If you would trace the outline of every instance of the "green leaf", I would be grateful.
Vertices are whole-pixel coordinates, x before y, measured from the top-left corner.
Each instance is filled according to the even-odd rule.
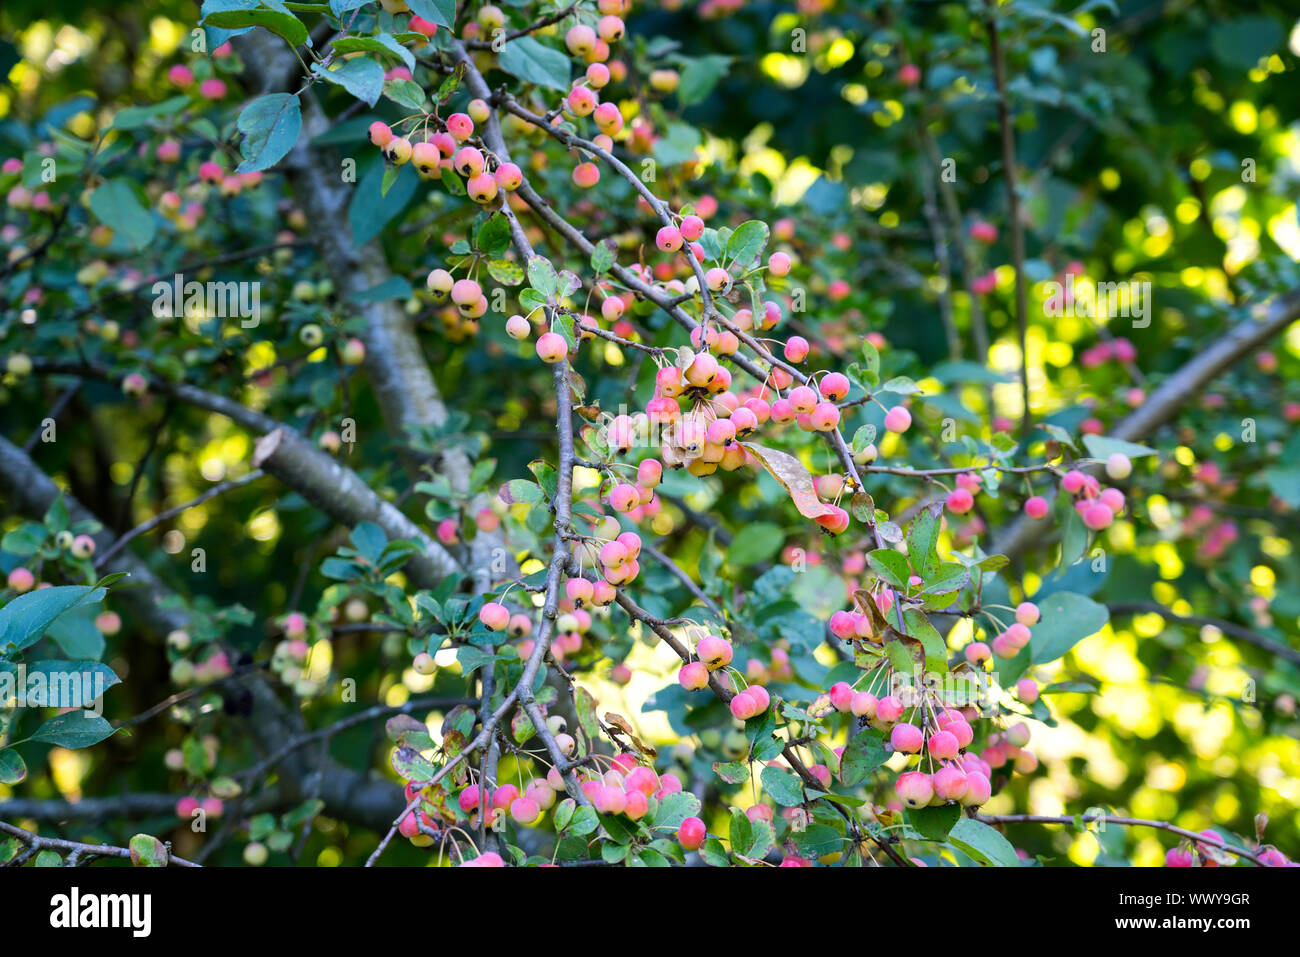
[[[499,257],[509,248],[511,241],[509,222],[504,215],[496,215],[488,218],[479,225],[474,233],[474,245],[476,249],[491,256]]]
[[[1078,642],[1100,631],[1109,622],[1109,614],[1106,607],[1082,595],[1069,592],[1055,592],[1038,603],[1041,616],[1040,621],[1031,628],[1031,645],[1034,664],[1044,664],[1062,657]]]
[[[556,807],[554,814],[554,826],[557,833],[564,830],[570,822],[573,816],[577,806],[575,801],[571,798],[565,797]]]
[[[716,775],[726,783],[733,784],[739,784],[748,781],[750,777],[750,772],[748,764],[741,762],[714,762],[713,769]]]
[[[75,710],[58,715],[46,722],[32,735],[31,740],[55,745],[70,749],[79,749],[89,747],[111,736],[116,731],[108,721],[101,716],[82,710]]]
[[[620,863],[628,854],[631,849],[631,844],[619,844],[608,842],[601,847],[601,858],[607,863],[613,864]]]
[[[258,98],[245,107],[237,121],[237,127],[245,135],[240,145],[242,161],[235,170],[242,173],[265,170],[281,160],[295,145],[301,129],[301,109],[297,94],[273,93]]]
[[[951,562],[941,564],[933,574],[925,577],[924,590],[927,594],[944,595],[960,590],[971,577],[969,569],[961,563]],[[1008,564],[1005,556],[991,556],[977,563],[982,570],[995,570]]]
[[[565,340],[570,352],[576,349],[579,343],[576,333],[574,317],[566,312],[554,311],[550,330],[559,333]]]
[[[34,522],[27,522],[6,533],[0,541],[0,549],[13,555],[24,557],[35,555],[40,549],[47,535],[47,530],[44,525]]]
[[[675,831],[687,817],[698,816],[701,806],[699,799],[689,791],[670,793],[661,799],[653,817],[652,824],[655,829],[665,833],[670,830]]]
[[[77,659],[87,659],[97,661],[102,657],[105,645],[104,637],[94,623],[94,611],[87,608],[79,608],[62,615],[53,621],[47,631],[48,636],[53,639],[69,657]]]
[[[1063,570],[1073,566],[1083,554],[1087,546],[1088,532],[1076,510],[1064,495],[1057,509],[1063,525],[1060,566]]]
[[[915,381],[908,377],[904,376],[900,376],[889,379],[879,387],[878,391],[883,392],[889,392],[901,395],[907,395],[916,393],[921,391],[920,387]]]
[[[603,241],[596,244],[590,258],[590,265],[593,271],[599,275],[608,271],[613,265],[615,261],[615,251],[609,243]]]
[[[887,548],[873,550],[867,556],[868,563],[878,576],[897,589],[906,590],[911,572],[907,557],[897,551]]]
[[[912,658],[906,645],[900,639],[892,638],[885,642],[886,654],[894,670],[904,674],[912,674],[917,668],[916,662]]]
[[[855,432],[851,444],[851,450],[856,454],[863,452],[865,449],[875,441],[877,430],[874,425],[869,424],[859,427]]]
[[[262,7],[257,8],[219,10],[207,14],[201,22],[203,26],[208,26],[226,30],[236,30],[261,26],[282,37],[294,47],[307,43],[308,35],[307,27],[296,17],[290,13],[277,11]]]
[[[133,106],[124,108],[114,115],[113,121],[109,128],[113,130],[132,130],[148,125],[151,121],[176,113],[190,104],[189,95],[181,94],[159,103],[145,106]]]
[[[119,677],[108,666],[96,661],[76,661],[57,659],[32,662],[26,665],[27,697],[29,707],[89,708],[104,691],[120,682]],[[0,672],[8,671],[16,677],[16,665],[0,662]]]
[[[680,72],[680,81],[676,94],[679,104],[684,107],[698,103],[707,98],[722,77],[728,73],[733,57],[713,54],[700,57],[689,58]]]
[[[824,824],[815,824],[800,831],[793,832],[792,838],[800,854],[806,857],[817,858],[841,850],[846,840],[845,835],[835,828]]]
[[[362,178],[355,190],[349,206],[348,218],[354,244],[363,245],[381,233],[387,224],[404,210],[416,192],[419,180],[410,163],[400,167],[391,188],[385,192],[382,188],[386,167],[381,163],[375,163]]]
[[[428,781],[435,775],[436,770],[431,762],[425,758],[413,747],[403,745],[393,750],[390,761],[393,768],[400,777],[407,781]]]
[[[1292,507],[1300,507],[1300,467],[1275,467],[1264,470],[1263,477],[1268,486],[1270,492],[1278,498]]]
[[[0,649],[11,643],[21,650],[32,645],[42,637],[53,622],[62,614],[84,603],[97,603],[104,597],[105,591],[84,586],[55,586],[21,594],[0,609]]]
[[[496,659],[495,655],[490,652],[468,645],[460,647],[457,653],[457,659],[461,666],[464,675],[469,676],[472,672]]]
[[[1276,19],[1265,15],[1247,15],[1230,20],[1217,22],[1213,30],[1207,31],[1211,49],[1218,60],[1224,64],[1244,71],[1253,68],[1260,59],[1276,51],[1286,38],[1285,29]]]
[[[797,775],[774,767],[763,767],[760,777],[762,787],[775,802],[784,807],[794,807],[803,804],[803,783]]]
[[[589,742],[598,740],[600,736],[600,724],[596,713],[597,703],[592,694],[586,688],[578,688],[574,696],[574,701],[579,723]]]
[[[542,502],[544,497],[541,489],[536,483],[517,479],[508,482],[503,485],[499,493],[500,499],[508,504],[522,503],[535,504]]]
[[[872,377],[878,377],[880,369],[880,358],[878,350],[874,344],[865,339],[862,341],[861,350],[865,368]]]
[[[426,102],[425,92],[421,86],[413,81],[404,79],[392,79],[384,82],[383,87],[383,95],[402,106],[413,111],[424,112]]]
[[[909,824],[925,838],[935,841],[945,841],[953,827],[961,817],[961,806],[956,803],[937,806],[907,810],[906,815]]]
[[[927,671],[946,673],[948,669],[947,662],[947,647],[943,638],[930,622],[922,610],[915,608],[907,608],[903,616],[910,636],[920,641],[925,653]]]
[[[70,520],[70,514],[63,496],[59,495],[50,505],[46,511],[43,520],[45,527],[51,532],[56,533],[68,529]]]
[[[664,166],[674,166],[694,159],[703,139],[698,129],[692,125],[681,122],[673,122],[668,125],[665,134],[656,141],[653,148],[653,157]]]
[[[381,302],[396,299],[408,299],[413,293],[411,285],[405,278],[398,276],[392,276],[375,286],[352,293],[347,297],[350,301],[362,303],[371,302]]]
[[[533,473],[547,500],[553,499],[556,493],[558,485],[558,473],[555,467],[543,459],[537,459],[529,463],[529,470]]]
[[[913,520],[907,535],[908,553],[912,566],[924,579],[936,573],[940,563],[937,548],[940,524],[939,514],[943,508],[939,506],[925,509]]]
[[[319,75],[328,82],[340,85],[355,97],[373,107],[384,90],[384,69],[376,60],[365,58],[355,58],[345,62],[338,69],[322,71]]]
[[[407,0],[407,4],[415,15],[448,29],[452,28],[455,16],[456,4],[455,0]]]
[[[882,732],[871,729],[865,729],[853,736],[842,753],[840,765],[840,777],[843,784],[850,787],[858,785],[871,773],[883,765],[892,753],[885,750]]]
[[[458,175],[452,169],[442,169],[440,173],[440,181],[448,192],[452,195],[462,197],[467,195],[467,190],[464,183]]]
[[[100,221],[113,229],[114,233],[122,236],[132,248],[138,251],[146,248],[155,236],[156,226],[153,214],[139,201],[133,188],[125,179],[116,179],[105,182],[90,194],[90,209]]]
[[[724,845],[717,838],[708,838],[699,850],[700,857],[710,866],[717,867],[728,867],[732,865]]]
[[[999,384],[1012,383],[1013,379],[973,361],[943,361],[930,370],[930,376],[947,385],[955,383],[976,383]]]
[[[1002,834],[987,824],[972,818],[961,818],[948,835],[949,842],[977,861],[985,865],[1013,867],[1019,866],[1020,861],[1013,847]]]
[[[755,220],[750,220],[739,225],[728,239],[724,251],[726,258],[745,268],[751,267],[758,258],[767,244],[769,233],[769,229],[766,223]]]
[[[151,835],[142,833],[134,835],[130,840],[128,846],[132,863],[136,867],[166,867],[168,855],[166,848],[161,841]]]
[[[1083,444],[1092,457],[1103,460],[1107,459],[1111,454],[1120,453],[1131,459],[1152,455],[1158,455],[1157,450],[1141,445],[1110,437],[1087,434],[1083,438]]]
[[[784,540],[784,534],[779,526],[769,523],[757,523],[744,526],[734,537],[727,551],[726,561],[734,567],[744,567],[767,560],[778,552]]]
[[[548,299],[554,297],[559,289],[559,278],[552,264],[545,257],[535,256],[529,259],[527,265],[527,273],[530,286],[544,297]]]
[[[544,45],[531,37],[525,36],[511,41],[504,46],[498,57],[498,64],[501,69],[526,82],[557,90],[567,91],[570,77],[570,59],[559,50]]]
[[[349,538],[358,552],[372,563],[377,563],[387,542],[387,536],[381,527],[372,522],[363,522],[355,526]]]
[[[574,812],[572,820],[569,826],[572,833],[578,836],[584,836],[593,832],[600,826],[599,818],[594,809],[588,806],[581,806]]]
[[[383,33],[375,36],[360,37],[356,36],[342,37],[333,41],[332,48],[340,54],[359,52],[375,52],[399,58],[407,68],[413,70],[415,66],[415,60],[412,53],[389,34]]]
[[[774,835],[770,826],[764,820],[751,821],[742,810],[736,808],[732,811],[729,834],[732,853],[754,860],[763,858],[774,844]]]
[[[27,769],[22,757],[13,749],[0,750],[0,783],[9,786],[21,783],[26,777]]]

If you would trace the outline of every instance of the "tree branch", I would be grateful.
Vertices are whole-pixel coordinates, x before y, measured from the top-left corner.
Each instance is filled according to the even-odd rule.
[[[0,820],[0,832],[12,836],[29,848],[29,852],[37,852],[41,850],[51,850],[69,852],[68,863],[74,863],[83,855],[95,857],[110,857],[124,859],[131,859],[131,852],[127,848],[105,845],[94,845],[59,839],[44,837],[7,823]],[[174,864],[179,867],[194,868],[201,866],[188,860],[172,854],[169,845],[167,845],[168,865]],[[12,866],[13,862],[9,864],[0,866]]]
[[[1200,351],[1156,388],[1140,406],[1115,425],[1109,434],[1113,437],[1132,442],[1139,442],[1172,419],[1183,406],[1190,402],[1215,378],[1243,357],[1260,348],[1300,318],[1300,291],[1291,291],[1253,309],[1253,319],[1239,321],[1220,339]],[[1020,515],[1001,531],[989,547],[989,554],[1004,554],[1013,559],[1034,545],[1046,530],[1043,523]]]
[[[1107,606],[1112,615],[1126,615],[1155,614],[1172,623],[1200,627],[1213,627],[1226,634],[1262,649],[1273,655],[1300,665],[1300,651],[1276,641],[1261,633],[1226,620],[1211,617],[1194,615],[1186,616],[1177,614],[1165,606],[1155,602],[1109,602]]]

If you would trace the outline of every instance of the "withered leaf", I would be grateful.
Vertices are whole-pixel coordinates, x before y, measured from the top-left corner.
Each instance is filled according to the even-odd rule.
[[[788,492],[801,515],[812,520],[835,513],[835,508],[820,501],[816,493],[812,477],[797,458],[787,453],[743,441],[740,445],[748,450],[760,463]]]
[[[638,737],[629,721],[617,713],[608,712],[605,717],[606,724],[612,726],[609,731],[616,736],[620,733],[630,739],[632,746],[639,754],[653,759],[657,757],[658,753],[654,747],[644,742]]]

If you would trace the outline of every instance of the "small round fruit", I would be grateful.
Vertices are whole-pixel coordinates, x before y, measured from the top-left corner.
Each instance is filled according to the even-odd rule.
[[[909,410],[902,406],[894,406],[887,413],[884,420],[884,426],[886,430],[896,433],[903,433],[910,427],[912,420]]]
[[[496,631],[504,630],[510,622],[511,618],[510,613],[504,605],[496,602],[488,602],[481,607],[479,614],[479,621],[491,630]]]
[[[680,844],[686,851],[693,851],[702,846],[707,835],[707,830],[703,821],[697,817],[686,817],[679,826],[677,836]]]
[[[549,364],[554,364],[563,360],[568,352],[568,343],[562,335],[552,332],[547,332],[540,336],[536,344],[536,352],[543,361]]]

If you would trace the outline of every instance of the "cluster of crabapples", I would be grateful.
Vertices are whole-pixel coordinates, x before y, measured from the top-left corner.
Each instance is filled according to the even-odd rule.
[[[1040,621],[1040,611],[1035,603],[1026,601],[1019,604],[1015,610],[1015,621],[986,643],[982,641],[972,641],[963,648],[963,655],[973,668],[980,668],[995,655],[1005,660],[1012,659],[1029,644],[1032,636],[1031,627]],[[1032,704],[1037,698],[1037,684],[1031,678],[1022,678],[1017,682],[1015,693],[1025,704]]]
[[[731,374],[711,352],[681,349],[677,363],[659,366],[653,394],[642,411],[614,416],[605,426],[605,444],[614,455],[626,455],[639,446],[658,444],[659,458],[644,458],[636,468],[636,482],[616,482],[608,492],[608,502],[615,511],[627,513],[647,503],[665,468],[685,468],[691,475],[704,476],[719,470],[731,471],[756,462],[742,442],[763,427],[794,423],[809,433],[835,430],[841,418],[838,403],[849,393],[849,380],[839,372],[826,372],[812,378],[812,384],[794,385],[790,373],[774,368],[768,381],[785,395],[768,390],[767,384],[739,392],[731,391]],[[700,334],[698,327],[692,340],[703,339],[724,354],[734,350],[735,335],[728,331]],[[848,512],[832,505],[828,513],[816,520],[828,531],[836,534],[848,528]]]
[[[623,816],[632,821],[639,820],[652,812],[660,800],[683,789],[682,780],[672,771],[660,775],[651,767],[640,763],[635,754],[624,752],[611,759],[609,769],[603,773],[588,767],[575,769],[578,786],[591,805],[601,814]],[[552,766],[546,774],[519,786],[508,783],[493,787],[477,783],[467,784],[456,796],[456,805],[472,825],[477,825],[481,814],[483,824],[489,828],[499,824],[499,815],[507,815],[518,826],[534,826],[565,792],[565,783],[560,771]],[[402,819],[398,831],[417,846],[430,846],[437,838],[440,830],[431,815],[421,807]],[[408,804],[422,791],[418,781],[406,785],[405,797]]]
[[[455,112],[441,122],[442,129],[427,135],[426,139],[414,143],[406,136],[399,136],[388,124],[377,120],[369,126],[369,136],[372,143],[381,149],[386,160],[397,167],[410,162],[420,177],[430,179],[439,178],[444,170],[452,170],[465,179],[466,194],[475,202],[484,205],[493,204],[501,191],[512,192],[523,183],[523,173],[514,163],[500,161],[495,155],[467,142],[474,136],[475,122],[485,122],[490,112],[485,101],[476,99],[469,104],[467,113]],[[410,123],[419,120],[426,131],[428,124],[438,118],[431,115],[410,118]]]
[[[611,759],[609,771],[602,773],[590,768],[582,768],[575,771],[581,791],[599,813],[624,816],[634,821],[647,816],[655,802],[682,790],[682,781],[672,771],[659,776],[652,767],[641,764],[633,753],[625,752]],[[498,813],[507,813],[515,823],[526,826],[535,824],[565,790],[564,780],[557,768],[551,768],[544,778],[535,778],[521,790],[511,783],[484,790],[477,784],[470,784],[458,793],[457,806],[475,821],[482,801],[487,826],[492,826]]]
[[[1221,838],[1215,831],[1207,829],[1202,831],[1201,835],[1216,843],[1186,840],[1166,852],[1165,867],[1193,867],[1197,866],[1212,867],[1220,866],[1218,861],[1214,858],[1212,848],[1216,847]],[[1259,849],[1258,858],[1261,865],[1267,867],[1300,867],[1300,863],[1293,862],[1282,852],[1272,845],[1265,845]]]
[[[887,733],[889,746],[894,753],[918,757],[918,765],[898,775],[893,789],[903,806],[913,809],[954,802],[973,807],[986,803],[993,793],[993,769],[1014,761],[1016,770],[1027,773],[1038,767],[1035,757],[1023,748],[1030,736],[1029,727],[1020,721],[1001,735],[991,735],[989,745],[979,754],[966,750],[976,737],[971,723],[979,717],[975,708],[945,708],[920,702],[912,704],[901,695],[890,694],[879,698],[867,691],[857,691],[845,681],[831,687],[828,698],[836,710],[856,716],[874,728]]]
[[[1060,479],[1061,492],[1072,497],[1074,506],[1084,525],[1090,530],[1099,531],[1106,529],[1125,508],[1126,500],[1124,493],[1116,487],[1104,487],[1096,476],[1077,469],[1070,469]],[[1110,455],[1105,464],[1105,472],[1112,480],[1126,479],[1132,472],[1132,463],[1128,456],[1117,452]],[[1035,520],[1044,518],[1050,510],[1050,504],[1044,496],[1036,495],[1027,499],[1024,505],[1025,514]],[[949,495],[949,508],[953,508],[952,498],[960,489]],[[978,489],[978,476],[974,476],[974,489]]]
[[[696,646],[694,659],[681,665],[678,674],[679,685],[688,691],[697,691],[708,687],[713,673],[728,669],[734,656],[733,646],[727,639],[711,634],[701,637]],[[766,712],[770,704],[770,695],[764,686],[756,680],[730,698],[729,707],[734,717],[743,721]],[[754,678],[765,677],[761,675],[750,675]]]
[[[476,124],[487,122],[491,108],[483,99],[473,99],[464,112],[453,113],[444,121],[433,114],[422,114],[407,118],[401,125],[419,126],[419,139],[397,133],[386,123],[376,120],[369,128],[370,142],[381,149],[387,161],[397,167],[409,162],[423,179],[439,178],[444,170],[453,170],[463,178],[467,196],[481,206],[493,203],[501,192],[513,192],[524,182],[521,168],[471,144]],[[623,38],[626,29],[619,14],[625,9],[621,0],[601,0],[600,8],[619,11],[603,15],[594,26],[579,22],[566,31],[565,44],[572,55],[589,59],[584,80],[571,89],[564,104],[574,117],[592,116],[601,133],[596,144],[607,151],[613,148],[612,137],[623,130],[623,117],[616,104],[599,102],[597,91],[609,83],[613,75],[607,64],[611,44]],[[493,5],[484,6],[466,36],[495,32],[505,23],[504,14]],[[596,185],[600,172],[592,161],[577,164],[573,173],[573,181],[584,188]],[[430,124],[440,128],[429,134]]]
[[[189,632],[183,629],[175,629],[166,636],[166,643],[172,657],[169,675],[172,681],[179,686],[206,683],[230,676],[233,672],[227,653],[210,645],[197,647]]]
[[[851,714],[887,734],[892,751],[908,755],[921,754],[930,771],[919,768],[903,772],[896,782],[896,793],[905,806],[916,808],[953,801],[972,806],[983,804],[992,794],[993,771],[1011,764],[1019,773],[1030,773],[1037,768],[1037,758],[1024,748],[1030,737],[1029,727],[1020,721],[1003,732],[989,734],[985,748],[978,754],[966,751],[975,738],[972,723],[979,719],[979,711],[972,706],[948,707],[940,701],[920,701],[915,694],[889,694],[879,697],[869,691],[859,691],[846,682],[839,682],[829,690],[829,703],[838,711]],[[963,649],[966,660],[973,668],[982,668],[996,654],[999,658],[1012,659],[1031,641],[1030,627],[1039,622],[1040,611],[1033,602],[1022,602],[1015,610],[1016,620],[988,644],[976,640]],[[859,611],[836,611],[827,624],[832,634],[843,640],[869,639],[872,635],[871,618]],[[1024,704],[1032,704],[1038,698],[1038,685],[1032,678],[1021,678],[1013,691]],[[887,591],[875,598],[883,613],[892,606],[893,594]],[[910,720],[901,720],[907,711]]]
[[[298,611],[285,616],[282,624],[284,637],[274,646],[269,668],[286,685],[293,688],[296,695],[305,698],[313,696],[321,690],[322,684],[309,676],[307,666],[311,648],[307,617]]]
[[[23,159],[7,158],[0,166],[0,189],[4,192],[5,204],[14,211],[49,215],[57,212],[68,197],[39,188],[31,188],[21,180],[24,169]],[[214,102],[224,99],[229,91],[227,83],[218,77],[210,76],[200,80],[189,66],[175,63],[166,73],[168,81],[197,105],[203,101]],[[185,202],[180,192],[168,190],[158,198],[158,211],[181,232],[192,232],[204,215],[201,202]],[[224,197],[234,196],[262,182],[262,172],[238,174],[228,172],[219,164],[210,160],[201,167],[200,180],[216,187]],[[164,168],[179,163],[182,158],[182,145],[179,139],[166,134],[157,143],[141,142],[137,149],[138,156],[155,160]],[[88,231],[90,240],[94,246],[108,246],[114,238],[113,229],[105,223],[98,223]],[[46,141],[37,145],[35,152],[40,156],[51,157],[55,155],[55,143]],[[230,45],[226,43],[213,52],[213,62],[230,54]],[[12,242],[14,237],[6,236],[6,242]],[[17,249],[17,256],[26,251]]]
[[[639,562],[642,540],[636,532],[626,531],[602,543],[585,538],[579,551],[594,556],[600,565],[602,577],[592,579],[577,574],[565,580],[563,597],[558,602],[555,633],[549,649],[552,656],[561,661],[581,651],[584,637],[591,629],[592,617],[589,610],[607,607],[615,601],[618,587],[630,583],[639,575]],[[479,612],[479,621],[491,631],[504,632],[519,640],[517,649],[522,658],[528,658],[535,647],[531,635],[533,619],[524,612],[512,613],[507,606],[497,601],[484,603]],[[571,748],[572,740],[564,736]]]

